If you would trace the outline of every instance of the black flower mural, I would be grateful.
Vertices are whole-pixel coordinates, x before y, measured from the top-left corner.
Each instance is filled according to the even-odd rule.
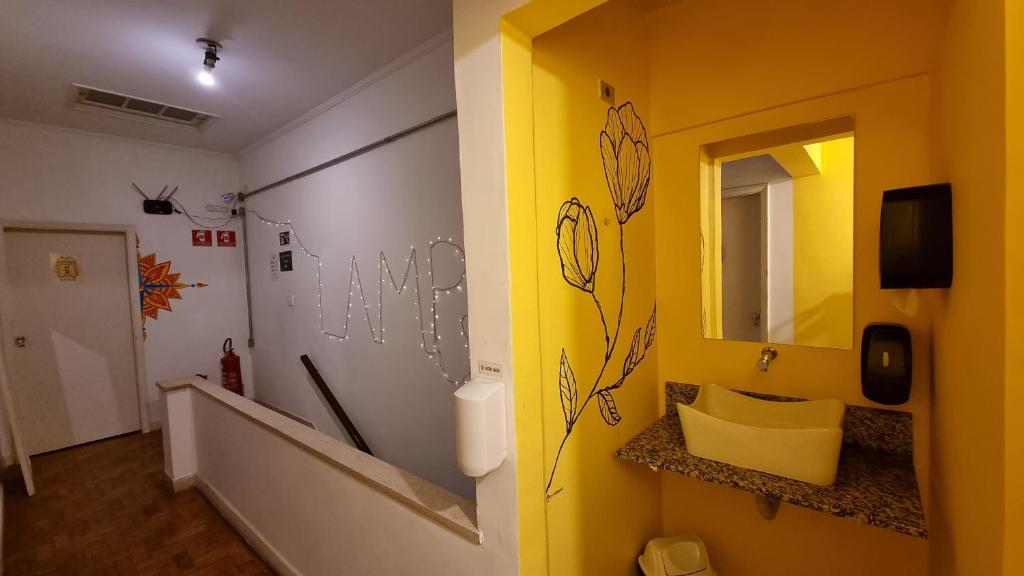
[[[610,108],[605,127],[600,136],[600,145],[606,180],[614,203],[619,224],[625,224],[631,216],[643,208],[650,180],[651,168],[648,139],[644,125],[636,113],[632,104],[628,102],[617,108]]]
[[[601,302],[595,291],[600,253],[596,223],[591,209],[574,197],[562,204],[556,225],[556,247],[559,255],[563,277],[568,284],[589,294],[593,300],[603,329],[605,349],[600,368],[586,396],[581,397],[577,380],[566,351],[562,349],[559,367],[559,388],[565,431],[546,485],[545,493],[548,500],[562,491],[552,489],[561,455],[580,417],[595,397],[602,420],[613,427],[622,420],[614,395],[644,359],[647,351],[654,344],[656,329],[656,306],[645,324],[634,331],[619,374],[611,384],[606,383],[610,378],[608,368],[618,344],[626,296],[627,269],[624,248],[624,227],[631,217],[644,208],[650,182],[651,164],[646,130],[632,103],[628,102],[617,108],[609,108],[605,126],[600,135],[600,148],[606,181],[615,210],[619,235],[619,259],[621,263],[621,286],[618,311],[614,326],[610,328]]]
[[[563,204],[560,210],[556,232],[563,276],[568,283],[584,291],[592,294],[594,290],[594,279],[598,264],[597,227],[590,208],[582,205],[575,197]]]

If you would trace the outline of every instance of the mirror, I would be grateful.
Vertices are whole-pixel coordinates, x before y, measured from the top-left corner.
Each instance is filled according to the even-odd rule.
[[[853,343],[853,236],[854,136],[852,118],[841,118],[708,144],[701,148],[702,332],[705,338],[776,343],[850,349]]]

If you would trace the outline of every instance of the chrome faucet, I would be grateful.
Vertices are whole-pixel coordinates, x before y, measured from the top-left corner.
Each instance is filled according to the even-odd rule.
[[[773,361],[778,357],[778,351],[773,347],[769,346],[763,348],[759,359],[757,362],[757,366],[760,371],[767,372],[770,364]]]

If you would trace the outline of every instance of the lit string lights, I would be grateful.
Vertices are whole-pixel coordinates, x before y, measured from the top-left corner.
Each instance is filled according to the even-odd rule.
[[[437,366],[447,382],[453,385],[460,385],[469,379],[469,370],[460,378],[454,378],[450,375],[440,344],[442,337],[439,332],[438,296],[462,291],[465,283],[465,269],[461,272],[458,281],[451,285],[439,287],[434,284],[433,265],[434,249],[439,246],[448,246],[455,250],[461,263],[465,262],[464,250],[450,238],[446,239],[439,237],[431,242],[428,249],[427,266],[431,290],[429,314],[429,330],[425,319],[420,287],[420,270],[415,246],[410,246],[410,255],[405,261],[406,266],[400,286],[396,281],[390,265],[383,251],[379,251],[378,268],[378,286],[377,327],[372,321],[356,256],[351,256],[349,270],[349,290],[343,329],[340,334],[326,329],[323,309],[324,303],[321,270],[323,264],[319,255],[310,251],[304,244],[290,221],[279,221],[264,217],[258,211],[247,210],[267,226],[288,229],[290,237],[302,252],[313,261],[317,285],[318,330],[332,341],[348,340],[354,292],[353,287],[357,286],[365,317],[373,343],[380,344],[385,342],[383,291],[385,272],[396,294],[401,296],[406,289],[411,272],[413,276],[415,297],[413,304],[420,335],[420,347],[431,362]],[[463,314],[459,320],[460,334],[464,341],[464,348],[468,350],[467,315]]]

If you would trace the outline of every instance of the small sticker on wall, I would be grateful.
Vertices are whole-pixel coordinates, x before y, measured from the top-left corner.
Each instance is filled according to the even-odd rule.
[[[236,233],[233,231],[218,231],[217,234],[217,245],[220,247],[236,247]]]
[[[280,267],[278,254],[271,254],[270,261],[270,267],[271,279],[276,282],[279,278]]]
[[[293,260],[291,251],[284,251],[279,253],[280,271],[285,272],[293,271]]]
[[[279,233],[279,245],[283,246],[290,245],[290,231],[284,231]]]
[[[501,364],[485,361],[480,361],[478,365],[479,369],[479,373],[481,376],[485,376],[493,378],[501,378],[502,374],[502,366]]]
[[[62,255],[50,253],[50,262],[51,268],[59,281],[64,282],[75,282],[80,275],[81,269],[76,257],[67,255]]]
[[[212,231],[206,230],[192,230],[192,245],[199,247],[212,247],[213,235]]]

